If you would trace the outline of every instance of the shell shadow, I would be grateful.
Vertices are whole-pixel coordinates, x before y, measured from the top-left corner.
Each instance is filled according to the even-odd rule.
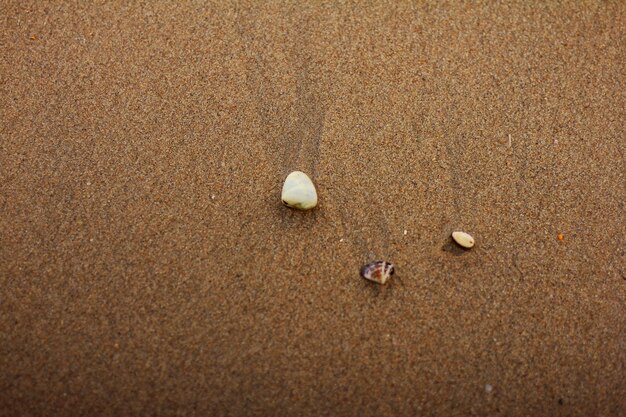
[[[449,253],[455,256],[460,256],[464,255],[469,252],[468,250],[463,248],[456,243],[452,238],[453,237],[448,237],[448,238],[442,247],[442,251]]]
[[[362,282],[361,288],[366,289],[369,297],[374,300],[379,300],[383,301],[395,296],[404,289],[405,285],[401,277],[396,272],[387,283],[383,284],[376,283],[363,278],[361,274],[359,274]]]

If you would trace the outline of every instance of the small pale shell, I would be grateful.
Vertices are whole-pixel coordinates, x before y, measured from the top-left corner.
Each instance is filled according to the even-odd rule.
[[[282,190],[281,199],[284,204],[290,207],[303,210],[314,208],[317,204],[317,195],[315,187],[310,178],[304,173],[300,171],[294,171],[286,177]]]
[[[381,284],[385,284],[394,273],[394,266],[392,263],[384,261],[375,261],[366,265],[361,268],[360,273],[362,277],[371,281]]]
[[[461,246],[467,248],[471,248],[474,246],[475,242],[473,237],[467,233],[459,231],[456,231],[452,233],[452,237],[456,243],[457,243]]]

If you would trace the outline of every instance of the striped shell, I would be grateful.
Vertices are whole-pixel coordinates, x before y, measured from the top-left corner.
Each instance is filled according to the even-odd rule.
[[[376,282],[380,284],[385,284],[394,273],[394,267],[392,263],[384,261],[374,261],[362,267],[360,273],[363,278]]]

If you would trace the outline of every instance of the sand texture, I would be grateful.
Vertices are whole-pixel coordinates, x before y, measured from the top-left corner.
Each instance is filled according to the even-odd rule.
[[[171,2],[2,1],[0,11],[0,417],[43,416],[624,416],[626,412],[626,109],[626,1],[404,2],[313,1]],[[316,184],[320,204],[303,213],[280,204],[282,181],[293,170],[305,171]],[[360,278],[359,267],[376,258],[394,262],[396,273],[384,287]],[[449,238],[454,229],[470,233],[477,241],[473,250],[461,250]]]

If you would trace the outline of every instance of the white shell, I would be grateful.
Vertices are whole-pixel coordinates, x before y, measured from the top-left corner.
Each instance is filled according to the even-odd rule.
[[[452,233],[452,237],[455,241],[457,243],[461,246],[467,248],[471,248],[474,246],[475,242],[473,237],[467,233],[459,231],[457,231]]]
[[[315,187],[311,179],[304,173],[300,171],[294,171],[287,176],[283,185],[281,197],[283,203],[288,206],[297,209],[306,210],[314,208],[317,204],[318,199]]]

